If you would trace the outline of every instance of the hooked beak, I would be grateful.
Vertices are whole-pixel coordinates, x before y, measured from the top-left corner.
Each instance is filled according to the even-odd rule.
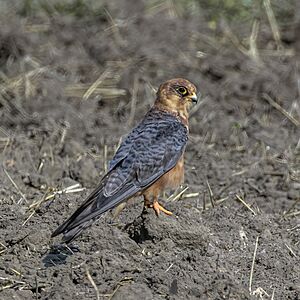
[[[198,102],[198,98],[196,94],[194,93],[193,93],[190,98],[191,99],[193,103],[197,103]]]

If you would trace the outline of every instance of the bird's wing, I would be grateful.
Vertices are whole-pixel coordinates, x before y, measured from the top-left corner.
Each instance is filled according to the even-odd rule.
[[[109,172],[101,181],[98,187],[88,196],[86,200],[65,223],[64,223],[51,235],[54,236],[64,232],[64,240],[68,242],[77,236],[103,213],[112,208],[125,201],[137,193],[144,190],[175,166],[179,159],[183,153],[187,140],[187,129],[177,118],[167,113],[156,111],[152,111],[146,115],[144,119],[129,135],[120,146],[111,163]]]

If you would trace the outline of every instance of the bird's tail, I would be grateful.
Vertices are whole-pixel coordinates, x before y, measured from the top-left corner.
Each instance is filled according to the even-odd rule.
[[[113,195],[108,197],[104,195],[104,187],[106,182],[105,178],[96,189],[88,196],[86,200],[73,214],[69,219],[62,224],[53,232],[51,236],[54,237],[60,234],[63,234],[63,242],[68,243],[70,242],[80,235],[82,231],[88,227],[100,217],[103,213],[116,206],[120,203],[125,201],[135,194],[137,191],[136,187],[132,184],[126,184],[118,191]]]
[[[60,234],[63,234],[63,242],[69,243],[70,242],[81,234],[81,232],[92,224],[96,219],[100,217],[100,214],[92,218],[90,217],[97,209],[97,205],[99,209],[100,208],[99,204],[103,202],[102,199],[104,197],[103,192],[103,185],[101,184],[95,191],[88,196],[86,200],[71,216],[71,217],[62,224],[52,233],[51,237],[54,237]]]

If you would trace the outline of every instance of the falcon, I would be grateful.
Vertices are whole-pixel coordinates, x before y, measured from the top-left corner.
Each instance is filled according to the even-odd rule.
[[[128,135],[121,144],[110,163],[108,172],[104,176],[95,190],[90,194],[82,205],[61,225],[53,232],[52,237],[63,234],[63,242],[68,243],[77,237],[105,212],[136,196],[144,196],[144,207],[153,208],[157,216],[162,212],[168,215],[173,215],[158,202],[159,195],[167,188],[177,188],[184,180],[184,153],[188,138],[188,112],[191,104],[197,102],[196,87],[186,79],[176,78],[167,81],[159,86],[155,102],[144,118]]]

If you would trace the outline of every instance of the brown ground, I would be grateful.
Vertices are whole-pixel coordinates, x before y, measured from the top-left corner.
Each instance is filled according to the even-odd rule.
[[[244,44],[239,47],[220,19],[216,30],[209,29],[205,12],[197,14],[170,6],[171,1],[154,8],[129,0],[124,8],[118,1],[112,1],[97,14],[87,11],[84,17],[55,13],[27,13],[27,19],[14,9],[1,9],[0,44],[0,79],[1,87],[0,110],[0,156],[2,164],[0,182],[0,299],[98,299],[113,299],[300,299],[300,277],[299,208],[300,186],[299,182],[300,156],[299,133],[300,109],[298,53],[300,49],[296,24],[291,16],[290,22],[280,30],[282,46],[279,52],[266,16],[261,23],[256,43],[259,56],[243,53],[243,48],[248,49],[251,26],[230,27]],[[155,217],[152,211],[141,218],[142,202],[136,199],[114,222],[110,212],[87,231],[68,249],[59,245],[59,239],[50,239],[51,232],[76,209],[104,173],[108,160],[112,157],[121,136],[125,134],[140,120],[151,104],[158,84],[167,79],[180,76],[187,78],[196,84],[202,93],[202,102],[193,109],[190,121],[191,136],[186,155],[186,189],[182,197],[164,202],[166,207],[175,213],[174,217]],[[90,93],[86,91],[100,76],[102,81]],[[54,193],[75,184],[79,185],[68,193]],[[250,276],[255,247],[257,247],[250,291]],[[285,117],[281,109],[285,109],[294,119]],[[269,97],[278,103],[281,108],[275,108]]]

